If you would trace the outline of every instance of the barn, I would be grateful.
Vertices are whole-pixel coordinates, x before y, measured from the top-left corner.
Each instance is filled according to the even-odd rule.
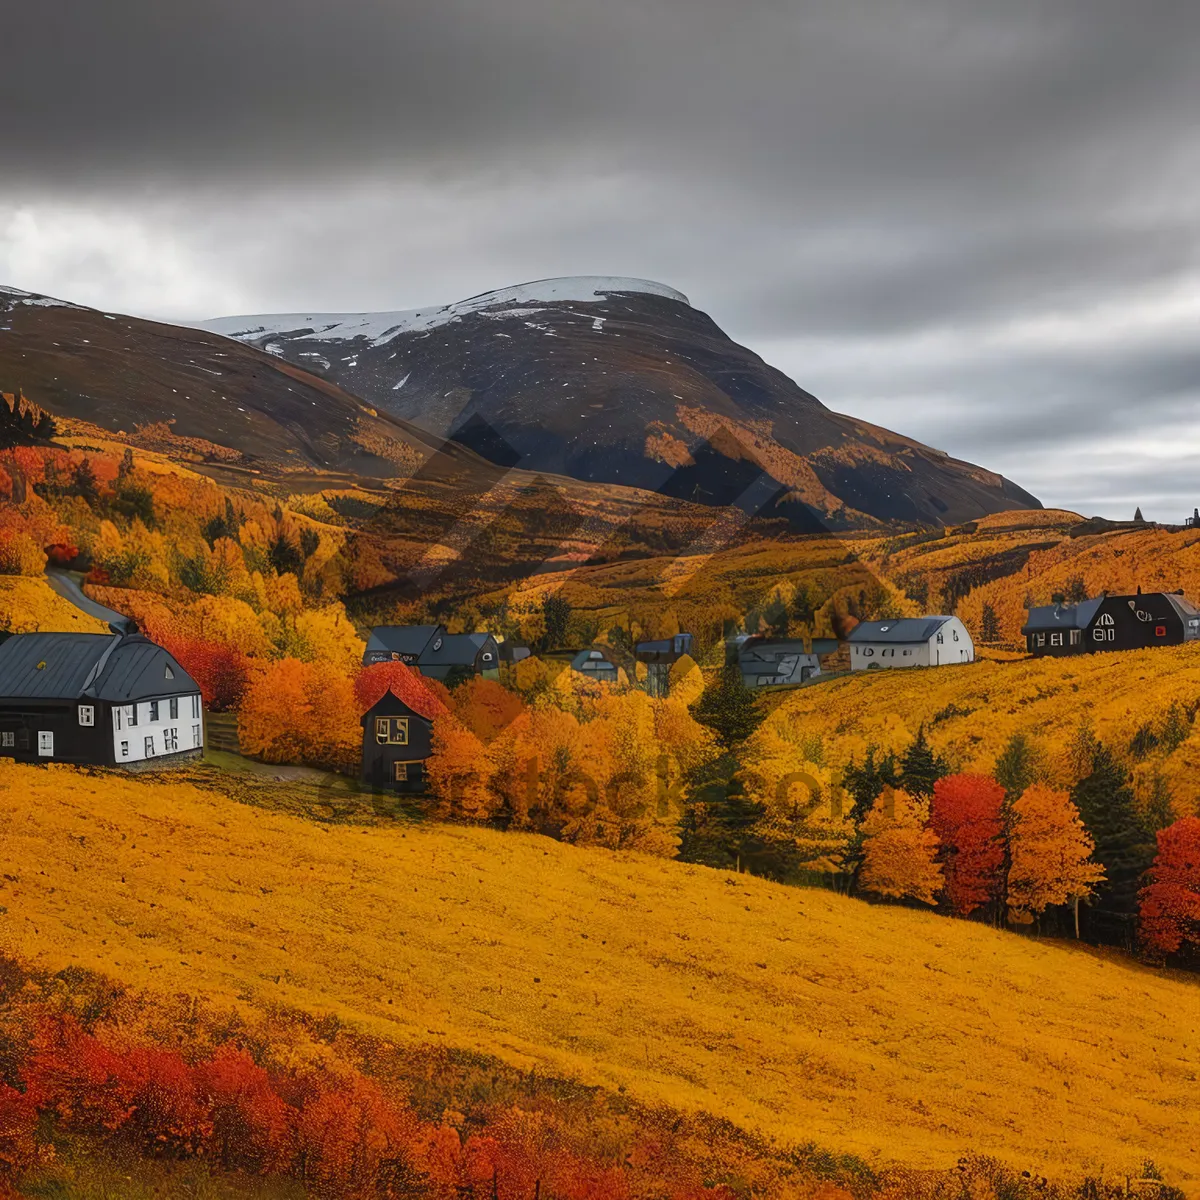
[[[974,661],[973,638],[958,617],[940,615],[865,622],[858,624],[847,637],[851,653],[851,670],[859,670],[936,666]]]
[[[203,706],[199,686],[169,653],[129,626],[112,626],[111,634],[47,633],[16,634],[0,642],[0,755],[17,761],[140,768],[173,765],[201,756],[204,743]]]

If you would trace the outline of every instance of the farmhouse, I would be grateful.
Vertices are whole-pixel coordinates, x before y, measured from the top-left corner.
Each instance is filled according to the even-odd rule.
[[[571,669],[590,679],[614,683],[618,681],[618,668],[602,650],[594,649],[582,650],[575,654],[571,663]]]
[[[1029,652],[1036,656],[1059,656],[1108,650],[1142,649],[1200,640],[1200,611],[1186,599],[1182,593],[1138,593],[1133,595],[1109,596],[1105,595],[1068,605],[1062,595],[1056,595],[1051,605],[1031,608],[1022,630]]]
[[[27,762],[54,762],[136,768],[176,764],[199,756],[204,745],[203,710],[199,687],[168,652],[127,625],[113,625],[110,635],[66,633],[17,634],[0,642],[0,756]]]
[[[934,666],[974,661],[974,648],[971,636],[960,619],[952,616],[927,616],[880,621],[862,622],[853,629],[846,640],[850,646],[852,670]]]
[[[635,647],[635,660],[647,665],[647,691],[651,696],[664,697],[669,693],[669,676],[671,667],[684,656],[692,653],[694,638],[691,633],[679,633],[670,638],[640,642]]]
[[[500,647],[491,633],[448,634],[442,625],[378,627],[371,632],[363,658],[364,666],[394,660],[414,667],[423,675],[445,681],[465,676],[478,675],[493,679],[499,678]]]
[[[416,711],[389,691],[361,719],[364,728],[361,779],[374,788],[392,790],[404,794],[419,794],[425,790],[425,763],[432,751],[432,721]]]
[[[838,644],[835,639],[814,639],[810,651],[801,639],[779,638],[743,634],[732,640],[727,647],[727,661],[740,667],[744,686],[751,688],[796,685],[821,674],[820,657],[837,652]]]

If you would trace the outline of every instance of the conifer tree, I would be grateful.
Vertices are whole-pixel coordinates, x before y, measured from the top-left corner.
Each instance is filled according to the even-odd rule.
[[[852,818],[860,824],[866,817],[885,788],[895,788],[900,786],[895,756],[890,753],[879,756],[876,745],[869,745],[862,766],[852,763],[843,771],[843,786],[852,798]]]
[[[991,603],[985,603],[982,610],[980,631],[981,641],[985,643],[994,643],[1001,641],[1001,634],[999,622],[995,609]]]
[[[688,789],[685,812],[679,827],[680,843],[678,855],[682,860],[725,869],[737,869],[754,865],[754,845],[751,832],[763,816],[763,808],[748,797],[738,776],[736,758],[726,753],[707,766]]]
[[[912,796],[928,799],[932,796],[936,782],[949,773],[948,764],[930,748],[923,725],[919,726],[916,737],[903,755],[900,766],[900,783],[903,789]]]
[[[1153,843],[1137,809],[1127,772],[1107,747],[1098,744],[1092,759],[1091,771],[1075,785],[1070,797],[1095,845],[1095,857],[1104,869],[1106,882],[1098,892],[1095,904],[1089,908],[1086,924],[1090,937],[1126,946],[1132,945],[1138,893],[1145,870],[1150,866],[1154,853]]]
[[[1039,771],[1037,751],[1026,734],[1017,732],[1009,740],[997,759],[993,775],[1005,792],[1005,803],[1008,808],[1036,781]]]
[[[723,747],[729,749],[745,741],[761,724],[765,716],[757,705],[752,691],[745,686],[740,669],[736,664],[727,664],[715,679],[707,684],[701,698],[689,709],[695,719],[712,730]]]

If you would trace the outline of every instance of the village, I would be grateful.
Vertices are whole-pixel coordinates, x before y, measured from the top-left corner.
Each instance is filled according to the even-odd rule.
[[[9,635],[0,641],[0,756],[23,762],[154,770],[191,761],[205,753],[205,710],[199,685],[169,652],[138,630],[136,623],[87,599],[79,588],[59,582],[61,593],[92,614],[109,618],[109,635],[47,632]],[[812,685],[846,673],[962,666],[976,661],[973,635],[958,616],[932,615],[856,622],[843,638],[805,638],[736,633],[725,641],[725,667],[749,693],[782,691]],[[1022,632],[1030,658],[1041,658],[1175,646],[1200,640],[1200,611],[1181,592],[1138,593],[1131,595],[1101,595],[1073,603],[1056,593],[1050,605],[1030,607]],[[532,649],[484,631],[453,634],[440,624],[377,627],[371,631],[362,660],[364,668],[398,662],[424,678],[452,687],[472,677],[500,681],[502,667],[530,659]],[[433,721],[389,689],[362,717],[361,783],[375,789],[418,795],[426,789],[425,763],[434,750]],[[669,696],[672,668],[694,653],[694,635],[683,631],[668,638],[636,642],[632,654],[640,687],[653,699]],[[626,675],[612,647],[595,645],[556,655],[561,666],[589,682],[615,684]]]

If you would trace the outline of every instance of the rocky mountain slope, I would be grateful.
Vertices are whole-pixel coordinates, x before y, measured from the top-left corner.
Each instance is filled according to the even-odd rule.
[[[432,435],[453,438],[494,462],[595,481],[627,484],[686,499],[784,514],[800,525],[850,528],[897,521],[933,525],[961,522],[999,511],[1040,505],[1034,497],[1002,477],[865,422],[835,413],[745,347],[736,344],[679,292],[648,281],[591,277],[543,281],[485,294],[453,305],[404,312],[230,317],[207,322],[202,326],[320,375]]]
[[[206,332],[111,314],[12,289],[0,287],[0,392],[19,393],[56,416],[88,422],[110,431],[141,432],[141,441],[231,466],[335,469],[377,479],[409,473],[434,451],[438,440],[388,414],[380,415],[328,379],[319,378],[252,348]]]

